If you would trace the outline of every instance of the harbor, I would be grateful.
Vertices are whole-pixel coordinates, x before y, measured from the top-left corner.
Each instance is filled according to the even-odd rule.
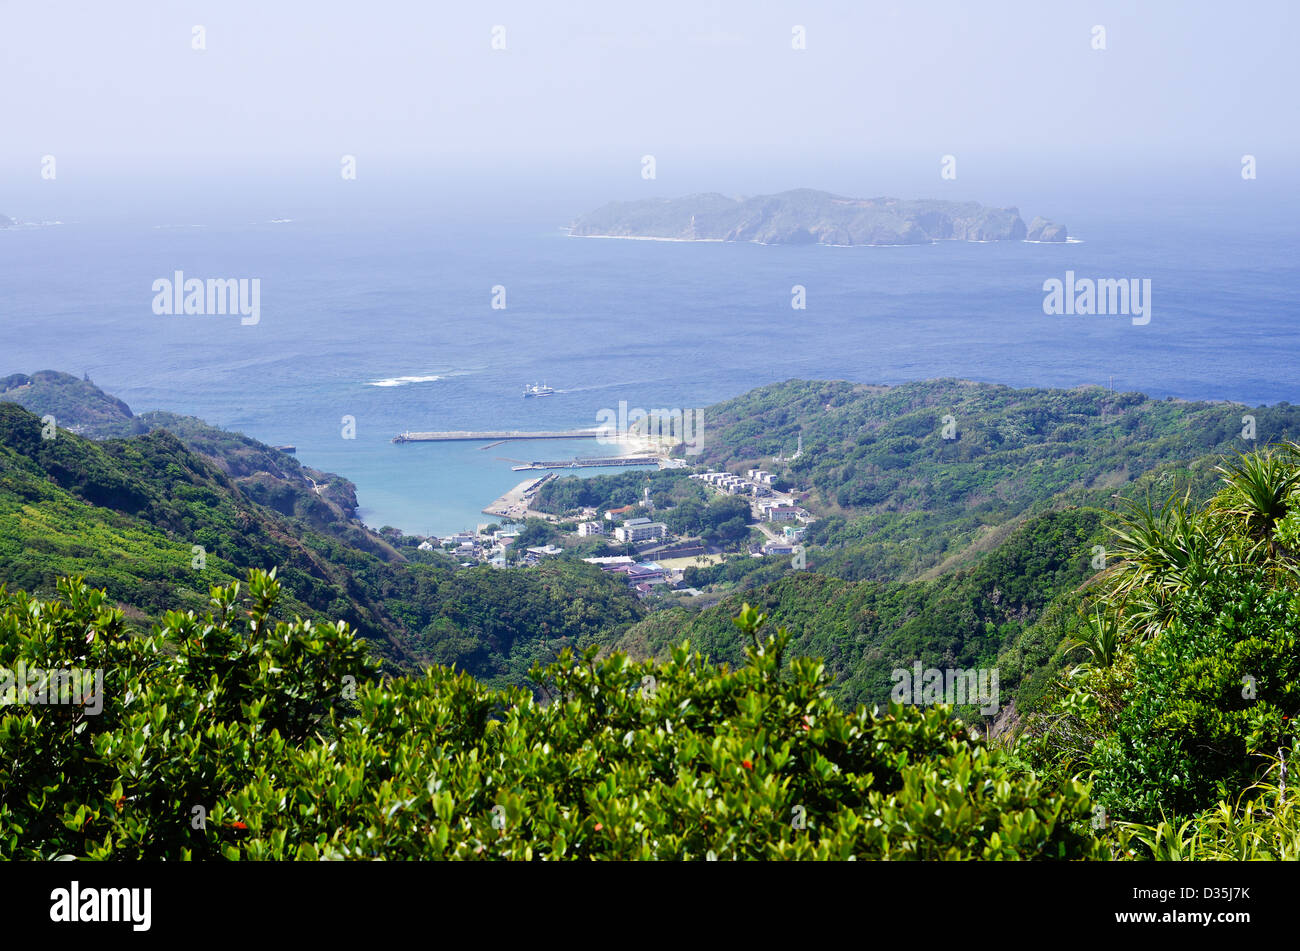
[[[530,432],[522,431],[456,431],[434,432],[404,432],[392,438],[392,443],[455,441],[476,441],[538,439],[562,439],[595,438],[609,435],[608,429],[581,429],[583,430]]]
[[[596,458],[587,458],[557,461],[536,461],[521,465],[512,466],[512,471],[519,471],[592,467],[635,466],[660,465],[660,458],[656,456],[624,456],[622,457]]]

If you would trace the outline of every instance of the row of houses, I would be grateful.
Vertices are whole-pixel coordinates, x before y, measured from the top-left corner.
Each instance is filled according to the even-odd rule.
[[[769,484],[763,484],[726,472],[718,472],[709,470],[703,473],[692,474],[690,478],[700,480],[713,486],[723,493],[730,495],[745,495],[756,497],[769,495],[773,492]],[[749,470],[755,472],[761,470]]]
[[[726,494],[751,496],[757,500],[752,505],[756,517],[761,521],[773,522],[794,521],[811,521],[813,516],[797,505],[792,497],[774,493],[775,476],[770,472],[760,469],[748,469],[748,478],[742,478],[730,473],[710,470],[690,476],[713,486]]]

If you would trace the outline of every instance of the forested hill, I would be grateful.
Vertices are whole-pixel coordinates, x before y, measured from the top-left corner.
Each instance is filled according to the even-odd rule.
[[[344,537],[349,543],[372,551],[389,561],[401,557],[382,537],[364,530],[355,518],[356,500],[355,485],[340,476],[305,467],[296,458],[245,435],[211,426],[196,418],[158,411],[135,415],[126,403],[100,390],[94,383],[60,372],[47,370],[29,375],[15,374],[0,380],[0,400],[18,403],[36,415],[53,417],[56,426],[95,440],[142,435],[162,428],[172,433],[189,449],[226,474],[245,494],[283,514],[298,516],[318,528]]]
[[[1144,475],[1153,492],[1166,495],[1183,485],[1202,497],[1213,491],[1213,465],[1222,457],[1300,435],[1300,408],[1289,404],[1252,408],[1237,404],[1157,400],[1138,393],[1113,393],[1104,388],[1025,389],[956,380],[938,380],[890,386],[792,380],[759,388],[706,409],[701,463],[741,471],[754,464],[775,472],[786,485],[808,490],[807,505],[821,517],[808,539],[825,548],[817,569],[850,578],[898,580],[922,575],[964,552],[987,550],[1019,518],[1066,504],[1112,506],[1111,494],[1130,490]],[[800,435],[804,452],[794,461],[776,462],[774,456],[793,457]]]
[[[644,609],[623,584],[582,563],[551,564],[530,570],[460,569],[444,555],[372,545],[373,534],[329,508],[279,511],[259,499],[267,473],[227,474],[218,461],[267,457],[289,469],[297,462],[253,440],[175,416],[195,445],[209,445],[213,457],[192,449],[167,428],[98,442],[46,423],[16,403],[0,400],[0,584],[38,594],[51,592],[59,576],[80,575],[124,607],[145,628],[168,608],[202,610],[212,586],[243,579],[249,569],[275,569],[283,583],[285,616],[347,621],[393,669],[412,670],[430,663],[454,664],[492,684],[522,683],[532,662],[550,659],[562,646],[591,642],[604,632],[616,633],[643,616]],[[65,402],[59,410],[70,423],[76,419],[76,402]]]
[[[715,606],[697,612],[679,608],[656,612],[625,632],[612,646],[635,657],[665,657],[683,638],[716,662],[742,663],[744,645],[736,637],[732,621],[746,601],[769,615],[773,624],[790,629],[792,655],[822,658],[831,679],[831,693],[846,706],[888,702],[892,670],[921,662],[924,668],[1000,668],[1003,698],[1034,701],[1063,662],[1062,641],[1079,622],[1075,610],[1089,582],[1098,574],[1092,560],[1093,545],[1109,542],[1102,510],[1081,508],[1047,513],[1030,519],[974,565],[929,581],[898,582],[850,581],[810,571],[794,571],[779,580],[730,596]]]

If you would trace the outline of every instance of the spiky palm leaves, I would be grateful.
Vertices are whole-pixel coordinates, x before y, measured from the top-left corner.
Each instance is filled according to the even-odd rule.
[[[1241,454],[1237,460],[1216,468],[1224,477],[1225,486],[1210,505],[1212,511],[1236,523],[1242,537],[1251,546],[1250,555],[1262,554],[1276,559],[1283,553],[1276,539],[1277,527],[1295,502],[1295,494],[1300,482],[1300,467],[1296,463],[1300,447],[1289,443],[1283,454],[1268,448],[1252,454]]]
[[[1105,599],[1122,615],[1124,625],[1142,640],[1164,630],[1179,599],[1218,571],[1240,566],[1264,570],[1274,583],[1291,584],[1300,580],[1300,565],[1278,538],[1278,526],[1293,508],[1300,509],[1300,445],[1288,444],[1279,451],[1270,447],[1218,466],[1224,486],[1204,510],[1197,511],[1190,505],[1188,496],[1168,499],[1158,510],[1151,503],[1120,499],[1127,511],[1113,530],[1117,543],[1112,551],[1120,559],[1102,575],[1109,588]]]
[[[1122,630],[1119,619],[1113,611],[1106,610],[1102,604],[1094,604],[1092,611],[1085,621],[1076,631],[1076,635],[1065,642],[1067,650],[1082,648],[1090,655],[1091,660],[1079,666],[1085,666],[1108,668],[1113,664],[1121,644]]]
[[[1223,535],[1206,530],[1211,526],[1190,509],[1188,498],[1179,499],[1171,498],[1157,510],[1148,498],[1144,504],[1130,499],[1120,499],[1127,510],[1118,526],[1111,528],[1117,542],[1111,552],[1120,558],[1103,576],[1110,590],[1106,600],[1121,612],[1127,627],[1141,640],[1164,630],[1179,596],[1199,584],[1222,547]]]

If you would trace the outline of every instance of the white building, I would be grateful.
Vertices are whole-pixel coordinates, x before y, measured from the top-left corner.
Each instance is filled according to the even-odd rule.
[[[579,524],[578,529],[578,535],[581,537],[604,535],[603,527],[597,522],[584,522]]]
[[[631,556],[623,556],[611,556],[591,557],[582,559],[583,561],[597,566],[606,571],[612,571],[621,568],[626,568],[636,562]]]
[[[667,532],[667,524],[660,522],[651,522],[645,517],[630,520],[620,527],[615,529],[615,537],[624,543],[645,541],[664,537]]]

